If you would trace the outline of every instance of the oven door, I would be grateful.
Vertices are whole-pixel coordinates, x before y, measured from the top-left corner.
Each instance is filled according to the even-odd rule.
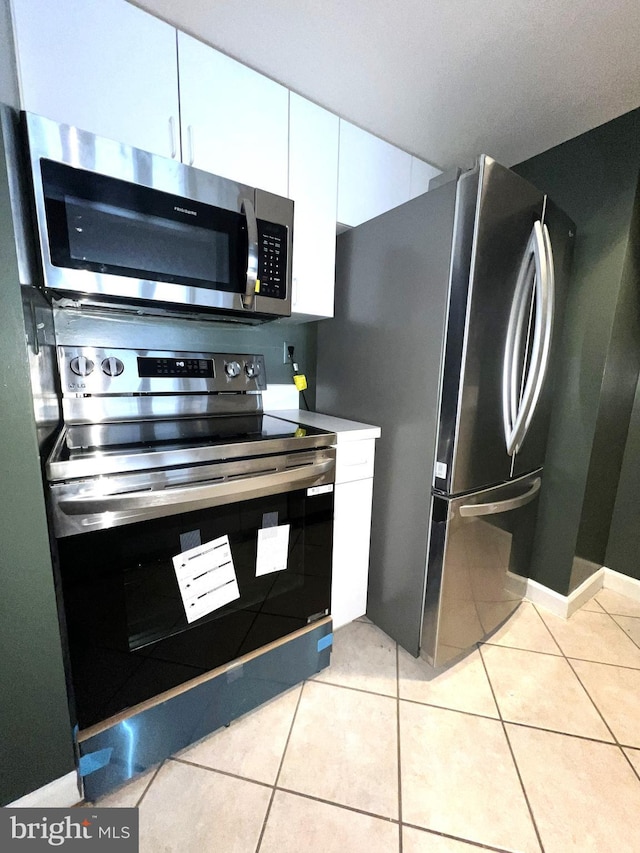
[[[123,304],[138,300],[150,306],[157,302],[166,310],[171,306],[230,312],[251,318],[252,314],[283,316],[290,315],[290,236],[293,212],[292,202],[181,164],[35,116],[26,114],[45,287],[62,293],[73,292],[79,301]]]
[[[184,512],[59,539],[57,543],[59,580],[64,605],[72,686],[78,723],[83,730],[301,628],[329,611],[330,602],[333,505],[333,485],[305,488]]]

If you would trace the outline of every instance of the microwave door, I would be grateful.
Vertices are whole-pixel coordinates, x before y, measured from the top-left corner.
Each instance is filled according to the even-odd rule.
[[[52,269],[62,271],[54,287],[125,298],[209,307],[239,308],[239,296],[245,292],[247,275],[247,219],[240,213],[51,161],[43,160],[41,164],[45,204],[49,259]]]

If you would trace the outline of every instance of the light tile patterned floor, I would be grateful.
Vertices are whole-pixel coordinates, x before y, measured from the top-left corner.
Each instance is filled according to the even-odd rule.
[[[204,853],[360,853],[472,853],[482,848],[496,851],[640,853],[640,604],[604,589],[588,605],[565,622],[525,602],[496,634],[452,668],[436,670],[409,655],[366,619],[337,630],[331,668],[188,749],[101,801],[98,806],[140,806],[141,853]]]

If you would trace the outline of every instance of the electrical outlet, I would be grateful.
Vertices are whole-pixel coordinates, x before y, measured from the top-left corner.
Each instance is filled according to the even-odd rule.
[[[285,341],[283,344],[283,364],[290,364],[290,359],[288,351],[288,346],[294,346],[290,343]],[[295,353],[294,356],[295,359]]]

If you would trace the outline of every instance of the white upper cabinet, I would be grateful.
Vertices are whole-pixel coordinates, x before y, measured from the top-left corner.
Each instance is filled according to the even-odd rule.
[[[280,85],[192,37],[178,32],[178,52],[183,162],[236,181],[266,190],[282,196],[287,196],[288,140],[288,90]]]
[[[17,48],[21,102],[24,109],[139,148],[170,157],[179,155],[178,93],[175,28],[120,0],[47,0],[12,0],[15,33]]]
[[[338,117],[292,92],[290,98],[289,154],[289,197],[295,201],[294,227],[292,319],[304,320],[333,316],[338,166],[339,121]]]
[[[8,0],[12,12],[21,106],[26,110],[162,156],[171,157],[212,173],[295,200],[293,246],[292,321],[305,321],[333,316],[336,223],[354,227],[428,190],[429,181],[439,170],[299,96],[283,86],[123,0]]]
[[[441,170],[415,157],[411,157],[411,164],[410,193],[410,198],[414,198],[428,191],[430,180],[437,175],[441,174]]]
[[[408,200],[410,196],[411,155],[341,119],[340,132],[338,198],[337,221],[345,225],[355,226],[380,214]]]

